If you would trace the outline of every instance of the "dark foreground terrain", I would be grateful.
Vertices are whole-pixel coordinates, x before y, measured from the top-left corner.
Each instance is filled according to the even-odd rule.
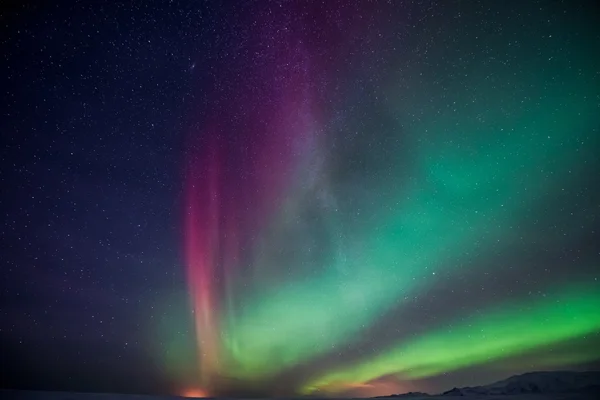
[[[534,372],[513,376],[507,379],[487,385],[470,387],[455,388],[440,394],[431,395],[424,393],[415,393],[395,394],[378,398],[382,399],[431,400],[447,400],[459,397],[468,397],[469,400],[600,400],[600,371],[577,372],[565,371],[551,371],[549,372]],[[177,396],[157,396],[99,393],[81,393],[5,390],[0,390],[0,398],[4,399],[27,400],[169,400],[177,399]],[[311,396],[310,400],[317,400]]]

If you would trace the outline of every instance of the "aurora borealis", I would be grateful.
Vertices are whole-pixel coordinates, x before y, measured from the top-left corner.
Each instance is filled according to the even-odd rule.
[[[237,96],[217,94],[214,122],[193,133],[205,141],[192,150],[190,166],[186,211],[188,267],[200,353],[201,384],[216,394],[230,389],[218,379],[233,379],[242,391],[269,388],[264,394],[315,393],[340,394],[382,378],[411,381],[505,359],[600,332],[600,295],[592,259],[558,256],[594,232],[594,220],[568,199],[587,203],[598,152],[598,79],[593,49],[571,41],[575,20],[557,12],[567,5],[517,6],[509,10],[489,5],[440,6],[454,17],[426,14],[409,29],[405,14],[425,12],[416,4],[378,4],[374,7],[333,5],[317,10],[290,3],[265,15],[245,31],[245,49],[258,49],[244,57],[244,77],[239,81],[224,74],[218,76]],[[432,316],[427,305],[443,285],[456,285],[473,299]],[[562,288],[550,283],[565,269],[571,271]],[[490,295],[477,293],[496,280],[504,282]],[[573,363],[598,359],[598,352],[574,356]],[[416,304],[426,316],[402,316]],[[488,281],[480,287],[470,288],[469,276]],[[534,290],[548,292],[543,301],[525,293]],[[489,27],[469,27],[476,19],[490,23]],[[415,320],[430,326],[412,333]],[[529,26],[522,8],[535,15]],[[449,304],[455,302],[453,293],[444,293]],[[337,21],[333,24],[319,24],[319,18]]]
[[[9,62],[35,65],[21,50],[23,40],[47,36],[40,49],[53,55],[40,70],[11,68],[12,90],[29,100],[26,107],[11,105],[5,131],[34,132],[7,143],[6,164],[15,199],[3,203],[8,283],[1,309],[2,340],[14,348],[0,363],[13,366],[2,386],[165,393],[189,396],[276,397],[286,396],[365,397],[412,391],[438,392],[455,386],[481,384],[532,370],[597,368],[600,364],[600,186],[600,63],[598,18],[587,1],[283,1],[175,2],[123,8],[114,6],[22,12],[18,32],[39,32],[28,39],[14,39]],[[71,10],[83,21],[77,39],[64,32]],[[23,383],[14,377],[29,374],[35,383]],[[69,41],[83,40],[71,56]],[[51,75],[66,64],[73,72]]]

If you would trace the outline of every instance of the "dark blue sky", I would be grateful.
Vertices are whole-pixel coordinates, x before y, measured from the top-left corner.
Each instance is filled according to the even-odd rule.
[[[158,316],[155,308],[159,293],[182,291],[184,284],[177,211],[181,196],[181,157],[184,128],[190,120],[188,112],[208,71],[191,65],[205,64],[214,42],[212,35],[220,18],[204,3],[171,4],[160,1],[152,2],[103,3],[69,2],[10,2],[2,5],[1,47],[2,159],[1,173],[2,247],[0,320],[2,347],[2,386],[130,391],[170,391],[155,355],[158,344],[149,322]],[[186,297],[180,297],[172,307],[187,307]]]

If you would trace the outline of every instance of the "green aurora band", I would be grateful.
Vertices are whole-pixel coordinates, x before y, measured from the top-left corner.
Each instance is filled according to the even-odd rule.
[[[329,374],[307,385],[303,390],[307,394],[320,388],[335,387],[343,387],[344,383],[367,382],[381,376],[396,374],[405,379],[416,379],[513,356],[541,347],[594,333],[600,329],[600,285],[582,285],[539,299],[505,304],[493,310],[489,310],[482,315],[476,315],[441,329],[416,338],[359,365]],[[600,356],[600,351],[590,354],[582,354],[576,359],[569,362],[591,359]]]

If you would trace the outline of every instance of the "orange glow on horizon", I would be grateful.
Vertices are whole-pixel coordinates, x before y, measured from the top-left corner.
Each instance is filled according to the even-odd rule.
[[[190,398],[204,398],[208,397],[206,392],[200,389],[185,389],[180,395],[181,397]]]
[[[324,394],[338,396],[360,398],[369,398],[379,396],[386,396],[399,393],[403,393],[413,389],[411,385],[406,382],[400,381],[392,377],[386,377],[366,382],[335,382],[319,388],[319,391]]]

